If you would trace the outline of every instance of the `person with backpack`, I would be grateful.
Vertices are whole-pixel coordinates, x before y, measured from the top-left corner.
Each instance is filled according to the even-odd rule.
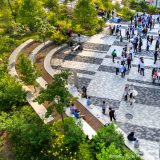
[[[112,58],[113,64],[115,61],[116,56],[117,58],[117,54],[115,48],[112,52]]]

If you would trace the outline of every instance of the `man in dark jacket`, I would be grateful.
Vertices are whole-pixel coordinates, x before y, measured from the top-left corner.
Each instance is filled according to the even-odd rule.
[[[114,111],[110,106],[109,109],[109,115],[111,122],[113,118],[115,121],[116,121],[114,113],[115,113],[115,109]]]

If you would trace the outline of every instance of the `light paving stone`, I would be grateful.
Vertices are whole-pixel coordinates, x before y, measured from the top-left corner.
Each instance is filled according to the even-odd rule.
[[[160,144],[157,142],[149,141],[144,139],[140,139],[140,145],[142,145],[145,150],[151,155],[154,155],[154,160],[159,160],[160,156],[160,151],[159,147],[160,149]]]
[[[152,82],[152,80],[151,76],[152,70],[150,69],[145,69],[144,73],[145,71],[145,75],[143,76],[138,73],[138,67],[132,67],[128,76],[129,79],[131,79],[143,81]]]
[[[92,96],[93,96],[97,95],[98,97],[111,99],[116,100],[121,100],[123,94],[124,86],[125,88],[126,79],[121,78],[113,74],[106,72],[105,73],[101,72],[97,72],[95,76],[95,79],[92,80],[88,87],[88,94]]]
[[[134,125],[143,126],[145,127],[159,129],[160,127],[160,108],[137,103],[134,103],[132,107],[128,102],[122,101],[120,104],[119,108],[120,109],[116,110],[117,120],[118,122],[127,123],[127,122]],[[125,114],[126,114],[129,113],[133,115],[133,119],[130,120],[126,119]]]
[[[109,50],[110,46],[110,45],[105,44],[101,44],[97,43],[99,44],[95,43],[93,43],[87,42],[83,44],[83,48],[85,49],[89,49],[99,51],[107,52]]]
[[[110,36],[106,34],[102,33],[104,34],[99,34],[92,37],[90,39],[88,42],[92,43],[103,44],[112,45],[116,38],[116,36]]]
[[[81,56],[91,57],[98,58],[104,58],[106,54],[102,54],[97,52],[89,51],[81,51],[83,52],[79,52],[78,55]]]
[[[112,45],[107,53],[107,55],[111,55],[114,49],[115,49],[118,57],[120,57],[122,53],[123,47],[122,46],[118,46]]]

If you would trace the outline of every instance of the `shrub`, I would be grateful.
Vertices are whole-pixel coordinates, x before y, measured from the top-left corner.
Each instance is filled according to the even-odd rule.
[[[123,7],[120,12],[121,14],[123,19],[127,21],[131,19],[129,18],[135,14],[135,13],[136,12],[132,11],[127,7]]]
[[[63,43],[67,41],[67,36],[66,36],[59,31],[54,31],[54,32],[51,37],[51,38],[54,42],[55,44],[59,44],[58,45]]]
[[[19,107],[19,106],[23,105],[26,101],[26,93],[22,88],[22,87],[16,80],[16,79],[6,74],[7,75],[3,75],[0,79],[0,89],[1,87],[0,92],[0,111],[10,111],[13,106]]]
[[[115,143],[116,147],[122,148],[124,145],[124,140],[122,135],[115,130],[115,127],[112,123],[111,125],[101,128],[103,129],[98,130],[97,134],[92,140],[92,146],[93,150],[97,153],[101,152],[101,149],[104,147],[108,147],[112,144],[110,143]]]

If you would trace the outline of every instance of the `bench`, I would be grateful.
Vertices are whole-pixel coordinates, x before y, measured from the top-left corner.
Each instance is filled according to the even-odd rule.
[[[96,135],[96,132],[84,119],[80,118],[79,119],[75,118],[73,114],[71,114],[70,109],[71,108],[67,108],[66,107],[65,112],[68,117],[73,117],[75,120],[76,124],[81,124],[81,128],[85,135],[88,136],[89,139],[91,139],[93,138],[91,137]]]
[[[78,50],[80,46],[81,45],[78,45],[76,46],[72,49],[70,50],[73,52],[78,51]]]

